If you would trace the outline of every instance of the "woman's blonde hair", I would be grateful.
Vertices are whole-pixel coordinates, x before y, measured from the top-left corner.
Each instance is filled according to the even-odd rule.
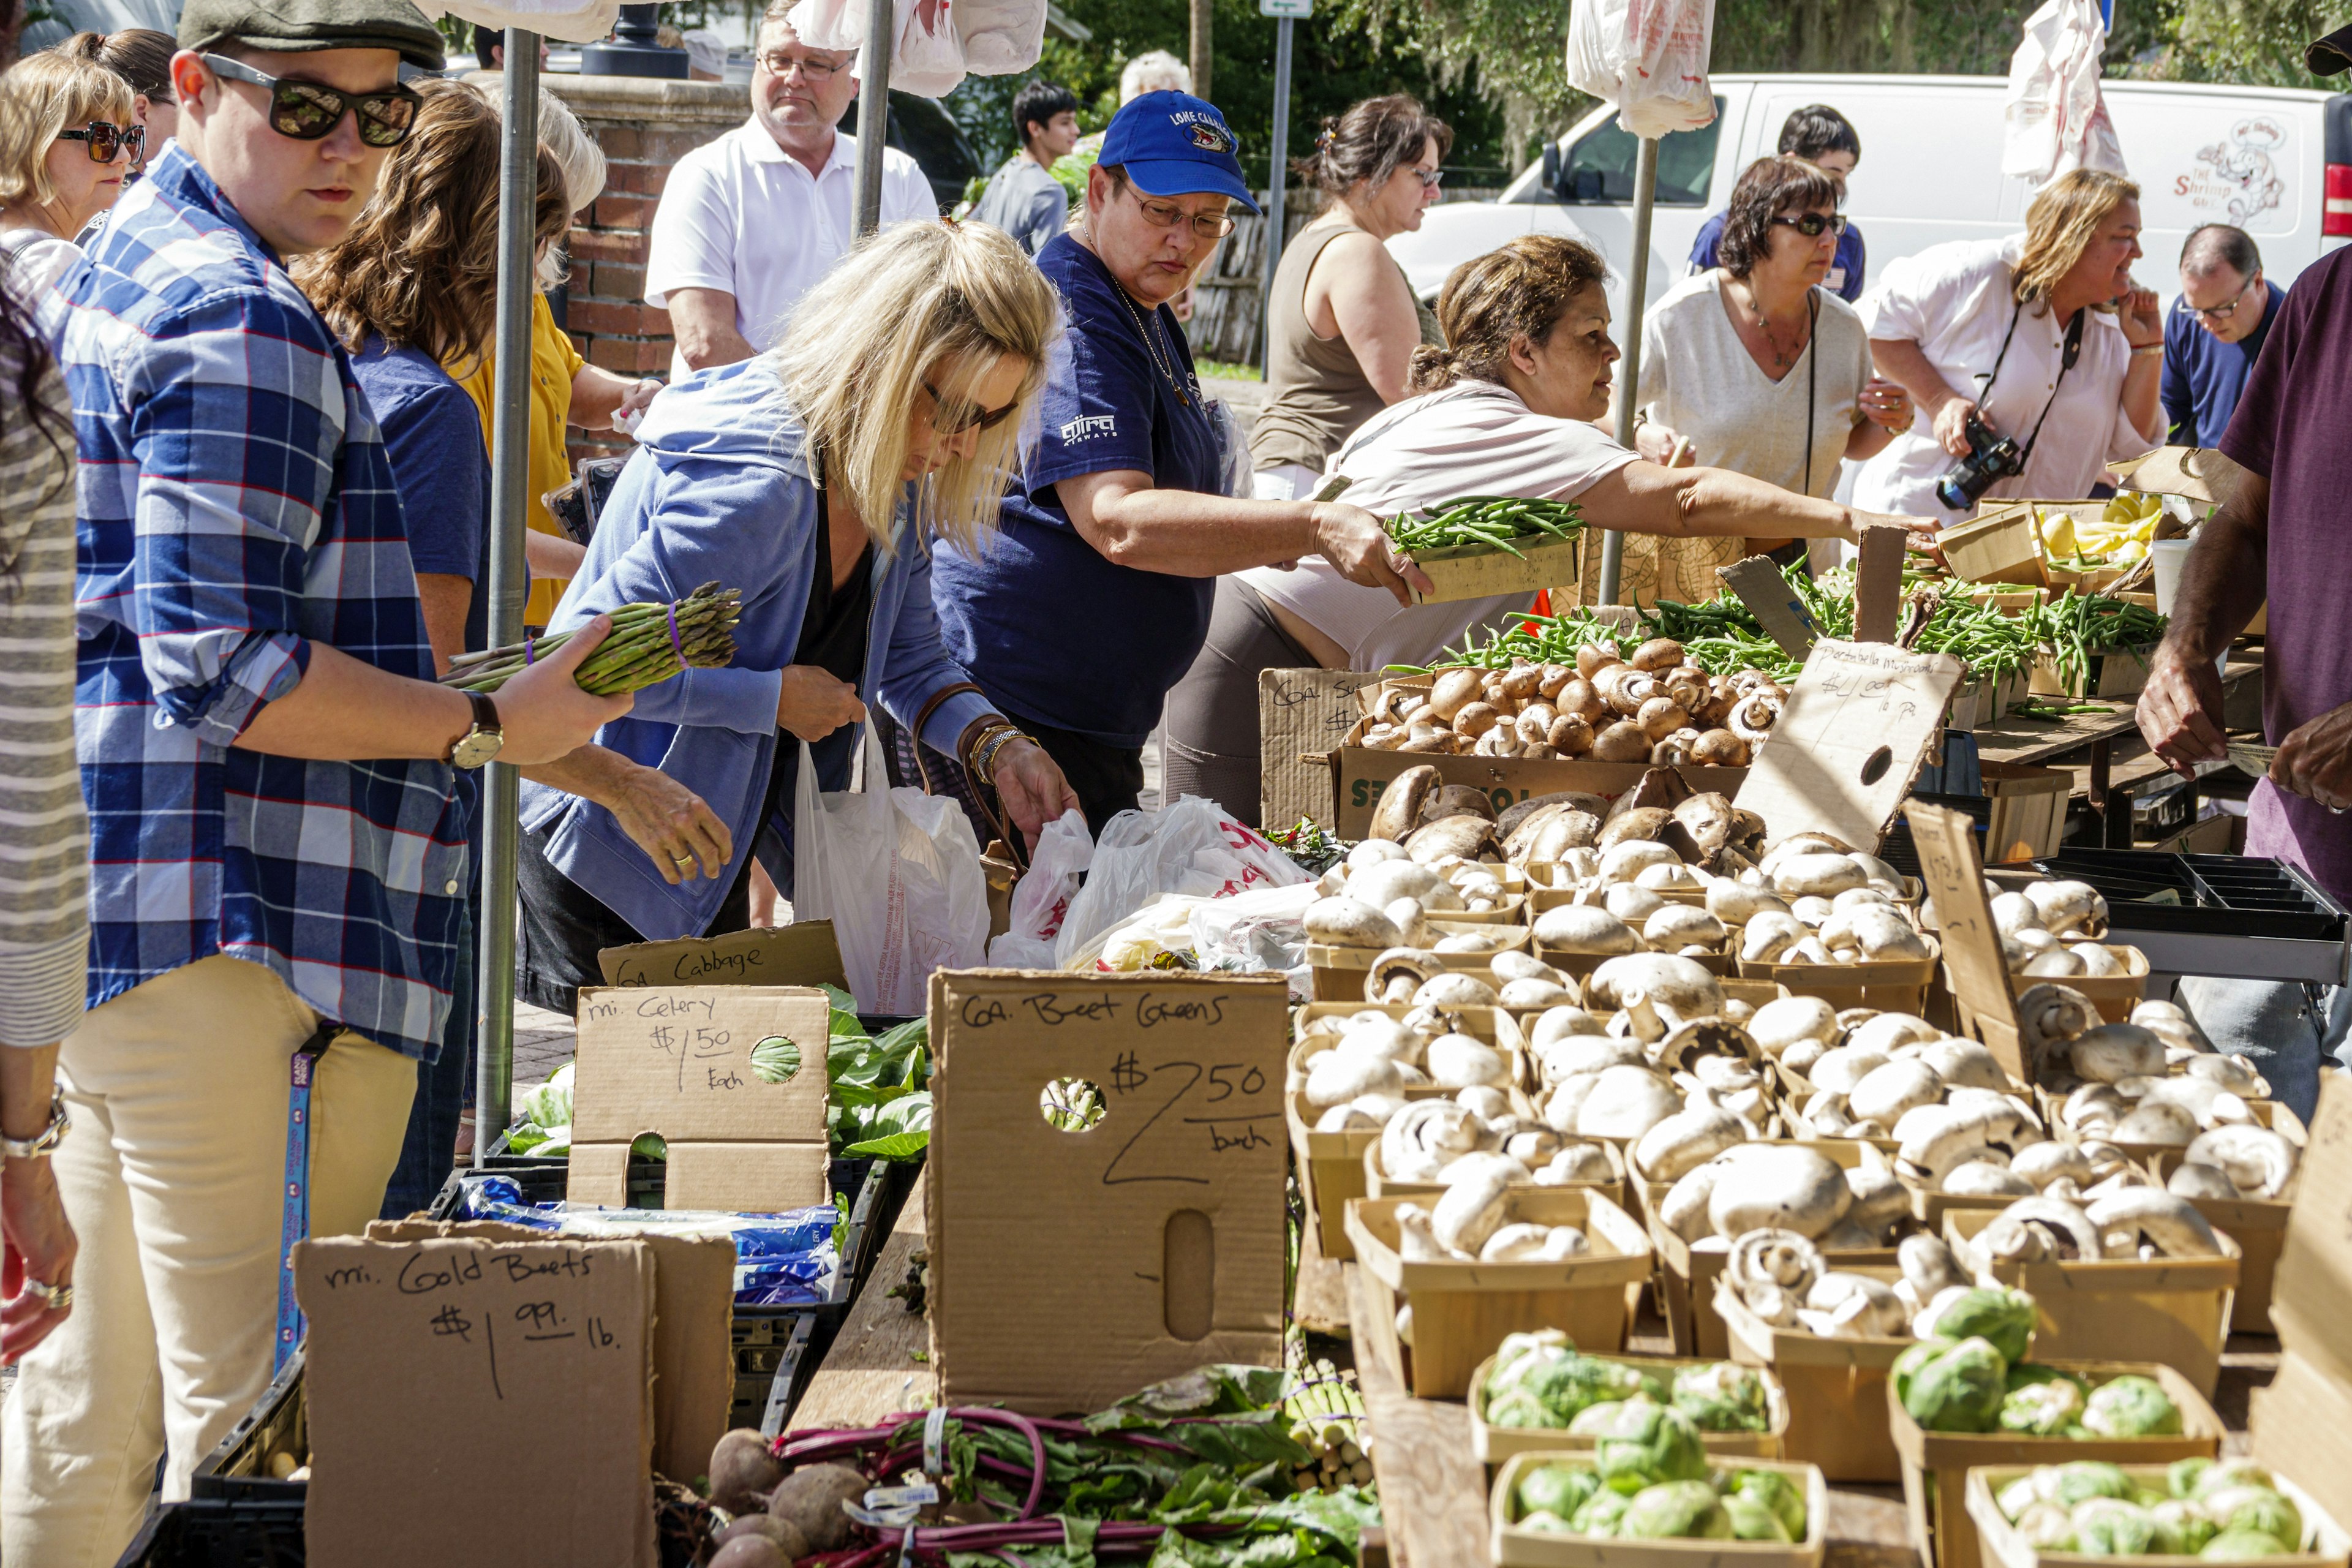
[[[1564,237],[1541,235],[1521,237],[1454,268],[1441,292],[1436,312],[1445,346],[1423,345],[1412,351],[1407,385],[1414,393],[1439,390],[1465,378],[1502,383],[1513,342],[1522,338],[1541,345],[1579,294],[1603,282],[1607,268],[1600,254],[1586,243]]]
[[[134,93],[123,79],[96,61],[51,50],[26,56],[0,74],[0,204],[46,205],[57,197],[44,163],[48,150],[62,131],[98,120],[127,125],[132,120]]]
[[[1011,355],[1026,365],[1016,397],[1021,410],[981,433],[971,457],[953,458],[922,482],[917,519],[965,550],[995,523],[1002,497],[1021,468],[1021,435],[1042,384],[1046,351],[1058,328],[1058,310],[1052,288],[1016,242],[992,226],[943,221],[896,225],[864,240],[833,267],[794,311],[773,357],[789,404],[806,431],[813,469],[848,490],[869,533],[887,554],[909,447],[908,418],[929,405],[927,380],[953,405],[978,402],[972,384],[998,355]]]
[[[2083,257],[2098,229],[2125,201],[2137,201],[2141,192],[2135,183],[2111,173],[2078,168],[2040,191],[2028,208],[2025,245],[2011,280],[2012,298],[2021,304],[2047,300],[2062,279]]]
[[[576,216],[585,211],[604,190],[608,175],[607,155],[570,109],[554,93],[542,89],[539,96],[539,137],[541,147],[562,167],[567,213]],[[542,291],[551,291],[563,285],[569,268],[560,243],[540,245],[536,264],[536,283]]]
[[[1192,76],[1186,63],[1166,50],[1152,50],[1129,59],[1122,69],[1119,89],[1120,101],[1122,105],[1147,92],[1171,90],[1191,93],[1193,89]]]

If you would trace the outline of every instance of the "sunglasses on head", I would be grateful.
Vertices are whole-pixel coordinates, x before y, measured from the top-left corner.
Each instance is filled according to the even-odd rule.
[[[137,162],[142,153],[145,139],[145,126],[137,124],[124,125],[92,120],[84,128],[63,130],[57,134],[58,140],[85,142],[91,161],[102,163],[112,163],[120,152],[127,147],[131,160]]]
[[[1843,215],[1824,215],[1817,213],[1807,213],[1794,216],[1778,216],[1769,219],[1769,225],[1791,226],[1807,238],[1817,238],[1825,232],[1834,235],[1843,235],[1848,221]]]
[[[406,140],[423,102],[414,91],[403,86],[369,93],[352,93],[316,82],[272,77],[224,56],[205,52],[200,58],[210,69],[224,79],[260,87],[269,93],[269,124],[275,132],[289,138],[308,141],[323,139],[340,124],[346,111],[354,112],[361,141],[371,148],[391,148]]]
[[[985,409],[974,403],[950,399],[926,380],[923,385],[934,401],[935,410],[931,422],[933,429],[941,435],[953,436],[974,430],[986,431],[999,425],[1014,414],[1019,406],[1018,399],[994,410]]]

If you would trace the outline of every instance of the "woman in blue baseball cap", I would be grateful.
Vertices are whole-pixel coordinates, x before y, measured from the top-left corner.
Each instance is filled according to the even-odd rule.
[[[1035,259],[1064,301],[1069,330],[1042,393],[1042,436],[1002,514],[1002,533],[975,550],[940,543],[932,584],[945,647],[1005,715],[1037,740],[1060,766],[1097,834],[1118,811],[1134,807],[1143,779],[1140,748],[1206,637],[1217,575],[1321,554],[1349,582],[1387,589],[1402,605],[1428,581],[1391,545],[1374,514],[1343,503],[1236,500],[1226,493],[1227,452],[1202,395],[1184,332],[1167,304],[1191,282],[1231,228],[1233,202],[1255,213],[1226,121],[1212,104],[1187,93],[1160,90],[1135,98],[1114,118],[1089,177],[1083,225],[1048,243]]]

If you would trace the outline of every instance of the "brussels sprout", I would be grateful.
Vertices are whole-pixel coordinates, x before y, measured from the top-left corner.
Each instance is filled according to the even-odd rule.
[[[1548,1511],[1565,1521],[1600,1489],[1600,1479],[1591,1468],[1550,1465],[1531,1470],[1520,1479],[1517,1496],[1521,1509],[1527,1512]]]
[[[2156,1522],[2147,1511],[2133,1504],[2108,1497],[2094,1497],[2074,1504],[2070,1514],[2078,1552],[2087,1555],[2144,1556],[2154,1549],[2157,1537]]]
[[[1713,1488],[1701,1479],[1674,1479],[1645,1487],[1633,1495],[1618,1522],[1618,1534],[1629,1538],[1689,1538],[1730,1539],[1733,1535],[1732,1520]]]
[[[1954,1339],[1982,1338],[1990,1342],[2007,1363],[2023,1361],[2038,1314],[2032,1298],[2021,1291],[2000,1287],[1971,1288],[1955,1298],[1935,1319],[1932,1330],[1937,1336]]]
[[[1731,1521],[1733,1537],[1744,1541],[1788,1542],[1792,1539],[1779,1517],[1769,1506],[1750,1496],[1736,1492],[1723,1497],[1722,1504]]]
[[[2085,1403],[2080,1424],[2095,1434],[2112,1437],[2132,1437],[2179,1434],[2182,1430],[2182,1414],[2156,1381],[2135,1373],[2115,1378],[2093,1390]]]
[[[1791,1541],[1803,1541],[1807,1532],[1807,1506],[1803,1490],[1783,1472],[1748,1469],[1737,1472],[1730,1479],[1731,1492],[1760,1501],[1772,1510]]]
[[[2181,1499],[2191,1497],[2203,1475],[2213,1468],[2214,1460],[2202,1457],[2185,1458],[2175,1461],[2168,1467],[2168,1489],[2173,1498]]]
[[[2056,1436],[2081,1421],[2085,1406],[2085,1397],[2080,1383],[2062,1375],[2019,1384],[2015,1375],[2018,1372],[2047,1370],[2035,1368],[2011,1368],[2011,1388],[2001,1402],[1997,1423],[2001,1430],[2033,1436]]]
[[[1705,1432],[1764,1431],[1769,1426],[1765,1386],[1756,1371],[1727,1362],[1677,1370],[1674,1379],[1672,1403]]]
[[[2281,1540],[2256,1531],[2232,1530],[2215,1535],[2197,1554],[2202,1558],[2218,1560],[2239,1560],[2293,1555],[2295,1550]]]
[[[1898,1400],[1907,1400],[1910,1385],[1918,1369],[1957,1346],[1958,1341],[1941,1337],[1929,1337],[1922,1340],[1899,1353],[1891,1365],[1889,1375]]]
[[[1538,1510],[1522,1516],[1518,1521],[1518,1528],[1528,1531],[1563,1533],[1571,1531],[1573,1527],[1568,1521],[1548,1510]]]
[[[1629,1495],[1662,1482],[1702,1479],[1707,1473],[1708,1466],[1700,1434],[1688,1416],[1670,1406],[1642,1397],[1625,1401],[1609,1430],[1596,1434],[1595,1460],[1603,1480],[1612,1489]]]
[[[2116,1465],[2098,1461],[2073,1461],[2057,1467],[2052,1494],[2053,1500],[2071,1508],[2084,1500],[2102,1498],[2120,1500],[2130,1496],[2134,1489],[2129,1479]]]
[[[2193,1504],[2184,1500],[2168,1499],[2153,1506],[2149,1510],[2161,1525],[2170,1531],[2178,1544],[2173,1550],[2183,1554],[2196,1554],[2218,1532],[2216,1525]]]
[[[1969,1338],[1915,1369],[1903,1397],[1904,1408],[1925,1431],[1979,1433],[1994,1430],[2003,1405],[2007,1365],[1998,1348],[1982,1338]]]
[[[2300,1543],[2304,1527],[2296,1506],[2278,1492],[2249,1484],[2222,1488],[2208,1492],[2197,1500],[2207,1516],[2214,1521],[2221,1533],[2250,1531]]]
[[[1613,1536],[1630,1500],[1625,1494],[1604,1488],[1594,1494],[1571,1518],[1571,1527],[1578,1533],[1599,1536]]]

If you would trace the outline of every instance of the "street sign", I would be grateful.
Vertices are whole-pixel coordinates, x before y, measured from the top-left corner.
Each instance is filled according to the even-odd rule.
[[[1271,17],[1302,20],[1310,18],[1313,13],[1313,0],[1258,0],[1258,7],[1262,15]]]

